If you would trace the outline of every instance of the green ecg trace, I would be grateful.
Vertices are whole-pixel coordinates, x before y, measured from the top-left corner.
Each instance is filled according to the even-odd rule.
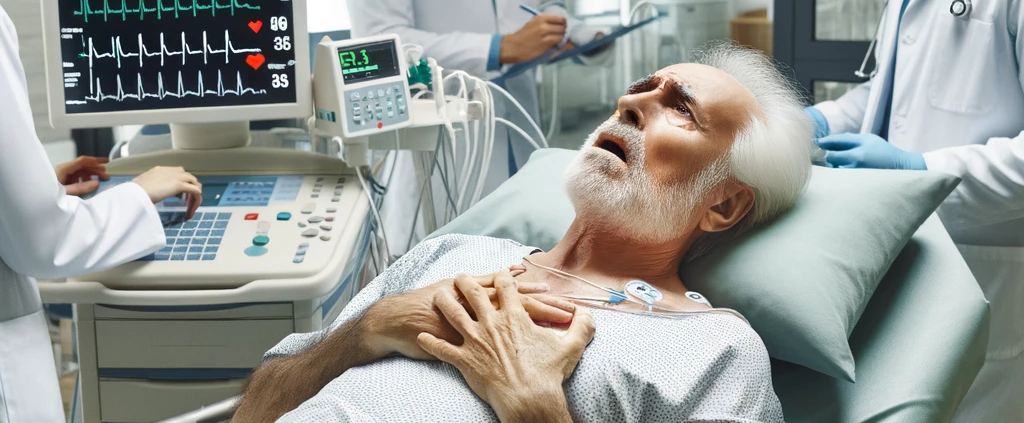
[[[146,0],[139,0],[139,6],[134,9],[127,7],[127,0],[120,0],[120,9],[111,8],[110,4],[111,0],[103,0],[103,7],[98,10],[93,10],[90,4],[90,0],[80,0],[80,9],[73,12],[75,16],[83,16],[87,23],[91,15],[102,15],[106,22],[110,15],[121,15],[123,20],[127,20],[128,15],[138,14],[140,20],[144,20],[147,14],[154,14],[158,20],[163,19],[164,15],[173,13],[175,18],[179,18],[181,14],[191,12],[193,17],[197,16],[198,12],[210,10],[211,15],[216,16],[217,10],[230,10],[230,14],[234,15],[236,9],[261,10],[260,6],[241,3],[237,0],[227,0],[228,4],[218,4],[217,0],[209,0],[209,4],[200,4],[200,0],[191,0],[190,5],[181,5],[180,0],[167,0],[174,4],[170,6],[164,6],[164,0],[155,0],[155,7],[146,7]],[[189,0],[184,1],[189,4]]]

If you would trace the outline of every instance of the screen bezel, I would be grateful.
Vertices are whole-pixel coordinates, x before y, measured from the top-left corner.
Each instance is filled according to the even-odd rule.
[[[399,48],[393,40],[387,40],[383,41],[379,41],[356,44],[335,48],[335,56],[338,61],[339,69],[341,70],[342,82],[345,85],[356,85],[364,83],[388,79],[402,76],[402,65],[399,59]],[[350,51],[357,50],[361,48],[373,47],[388,44],[392,53],[395,69],[395,73],[390,75],[379,75],[371,77],[348,81],[345,80],[344,72],[345,68],[340,64],[340,54],[344,51]]]
[[[133,125],[179,123],[204,123],[234,121],[247,121],[289,118],[304,118],[312,115],[313,106],[311,89],[310,48],[308,43],[307,0],[281,1],[292,4],[292,38],[295,51],[295,77],[296,101],[291,103],[235,106],[202,107],[190,108],[84,113],[67,114],[65,106],[58,0],[43,0],[41,5],[43,26],[42,31],[50,124],[55,128],[82,128]]]

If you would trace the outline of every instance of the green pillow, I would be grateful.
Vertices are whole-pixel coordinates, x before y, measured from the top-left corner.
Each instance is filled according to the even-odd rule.
[[[683,265],[681,275],[687,287],[705,295],[717,307],[733,308],[743,314],[762,338],[771,356],[853,382],[855,364],[847,340],[881,278],[917,229],[959,182],[958,178],[937,172],[834,169],[814,167],[810,184],[793,208],[772,222],[754,230],[692,262]],[[535,152],[523,169],[486,198],[431,236],[458,233],[506,238],[547,250],[557,244],[574,218],[574,211],[562,184],[564,170],[579,152],[571,150],[547,149]]]

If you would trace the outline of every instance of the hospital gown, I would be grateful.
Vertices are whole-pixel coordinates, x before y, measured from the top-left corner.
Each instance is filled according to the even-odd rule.
[[[710,313],[677,318],[657,317],[597,309],[593,311],[597,333],[564,388],[573,420],[589,422],[783,422],[782,409],[772,387],[769,357],[760,337],[739,317]],[[368,421],[393,422],[412,421],[473,422],[498,421],[489,406],[472,392],[456,368],[442,362],[420,361],[395,356],[351,369],[325,386],[318,394],[277,421],[293,423]],[[508,240],[476,236],[448,235],[424,242],[409,252],[358,294],[328,330],[333,330],[361,313],[383,296],[417,289],[461,273],[488,274],[521,262],[524,256],[540,251]],[[323,337],[322,333],[292,334],[268,352],[266,358],[297,353]]]

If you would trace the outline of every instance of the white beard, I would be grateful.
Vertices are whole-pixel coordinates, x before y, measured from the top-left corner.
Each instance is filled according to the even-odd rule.
[[[565,178],[568,194],[578,215],[600,220],[625,232],[627,236],[643,242],[666,242],[686,232],[697,208],[706,198],[710,191],[726,178],[727,168],[725,159],[718,160],[700,171],[691,183],[681,183],[662,187],[657,185],[645,170],[644,136],[642,132],[630,126],[622,124],[613,118],[600,125],[588,138],[579,154],[566,170]],[[625,169],[621,169],[621,161],[609,152],[592,146],[602,132],[612,134],[624,140],[628,146],[629,166]]]

